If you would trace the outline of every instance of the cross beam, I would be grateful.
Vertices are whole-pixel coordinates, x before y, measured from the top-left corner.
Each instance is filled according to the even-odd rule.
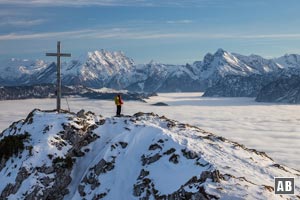
[[[61,108],[61,66],[60,57],[71,57],[71,54],[67,53],[61,53],[60,48],[60,41],[58,41],[57,44],[57,53],[46,53],[46,56],[53,56],[57,57],[57,92],[56,90],[57,96],[57,111],[60,112]]]

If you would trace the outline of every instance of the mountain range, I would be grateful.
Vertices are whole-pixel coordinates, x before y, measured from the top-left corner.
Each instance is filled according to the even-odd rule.
[[[107,88],[95,89],[79,85],[74,86],[62,86],[62,97],[81,97],[93,99],[113,99],[116,95],[121,93],[123,98],[127,100],[136,100],[144,102],[148,97],[157,95],[156,93],[134,92],[129,91],[125,90],[116,90]],[[22,99],[43,98],[56,98],[56,91],[57,87],[53,84],[39,84],[41,85],[25,86],[4,86],[0,87],[0,100],[15,100]]]
[[[66,199],[122,199],[126,200],[139,199],[206,199],[299,199],[299,182],[300,172],[275,162],[266,153],[247,148],[242,145],[196,127],[150,113],[137,113],[133,116],[115,117],[104,118],[91,112],[80,111],[76,114],[68,112],[43,111],[35,109],[24,119],[15,122],[0,134],[0,173],[1,177],[0,188],[0,199],[24,199],[28,200],[41,199],[55,199],[59,200]],[[295,195],[274,195],[274,177],[295,177]]]
[[[204,96],[246,97],[256,97],[262,89],[262,88],[276,80],[295,75],[300,75],[300,55],[292,54],[287,54],[281,57],[272,59],[266,59],[258,55],[254,55],[246,56],[235,53],[228,52],[222,49],[218,49],[214,54],[208,53],[205,55],[202,61],[196,61],[191,64],[180,65],[164,64],[152,61],[147,64],[135,64],[134,60],[129,58],[122,52],[111,52],[104,50],[89,52],[85,55],[67,62],[62,63],[62,79],[63,85],[79,85],[91,88],[100,88],[104,87],[116,89],[123,89],[136,92],[196,92],[200,91],[205,92]],[[56,80],[56,65],[54,62],[50,63],[40,60],[30,61],[32,60],[10,59],[0,63],[0,85],[5,86],[28,86],[46,84],[55,84]],[[291,97],[273,88],[277,95],[277,100],[271,98],[263,98],[264,100],[290,102],[300,103],[295,97]]]

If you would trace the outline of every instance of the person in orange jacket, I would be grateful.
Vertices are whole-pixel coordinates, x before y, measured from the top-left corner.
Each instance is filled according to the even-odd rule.
[[[114,99],[116,107],[117,107],[116,116],[121,116],[121,107],[123,103],[123,101],[120,94],[119,93],[116,97],[115,95],[115,99]]]

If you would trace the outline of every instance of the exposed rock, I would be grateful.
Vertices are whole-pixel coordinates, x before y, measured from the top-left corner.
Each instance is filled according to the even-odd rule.
[[[83,185],[79,185],[78,187],[78,191],[81,197],[85,196],[86,194],[84,191],[85,186]]]
[[[180,156],[177,154],[173,154],[169,159],[169,161],[175,164],[177,164],[179,161]]]
[[[183,156],[184,156],[188,159],[193,159],[198,158],[198,156],[196,152],[190,151],[186,149],[182,149],[181,152],[182,150]]]
[[[169,155],[175,152],[177,150],[174,148],[172,148],[163,153],[165,155]]]
[[[108,194],[106,193],[103,193],[95,195],[94,196],[92,200],[99,200],[103,198]]]
[[[112,170],[114,167],[114,161],[110,162],[108,162],[103,159],[102,159],[92,168],[97,175],[100,175],[102,173],[106,173],[108,171]]]
[[[286,169],[284,169],[286,168],[279,164],[274,164],[271,166],[278,168],[287,172],[289,171]]]
[[[90,175],[87,174],[82,181],[82,183],[85,183],[91,185],[91,189],[94,190],[98,187],[100,186],[100,184],[98,180],[96,175],[92,173],[88,174]]]
[[[4,199],[5,198],[6,198],[11,194],[15,194],[17,192],[21,185],[24,180],[30,175],[26,169],[27,168],[24,167],[20,168],[16,178],[15,180],[15,184],[10,184],[12,183],[7,184],[3,191],[2,192],[0,197]]]
[[[144,154],[141,159],[142,161],[142,165],[145,166],[143,165],[148,165],[155,162],[161,158],[161,156],[158,152],[157,154],[153,155],[154,156],[146,157]]]
[[[155,151],[153,150],[160,149],[161,151],[162,147],[159,145],[157,144],[153,144],[149,146],[149,150]]]
[[[149,186],[151,182],[151,180],[149,179],[142,179],[142,182],[138,184],[135,184],[133,188],[133,195],[138,197],[142,195],[142,193],[146,192],[145,191],[145,189],[149,188]],[[147,194],[145,198],[149,198],[150,194]]]
[[[216,171],[204,171],[201,173],[200,180],[201,182],[205,182],[206,180],[206,179],[210,178],[208,179],[212,179],[213,182],[220,182],[220,174],[218,170],[214,170]]]
[[[123,149],[127,147],[128,143],[124,142],[119,142],[119,143]]]
[[[140,180],[149,175],[150,172],[146,170],[142,169],[138,178],[139,180],[140,178]]]
[[[82,118],[86,118],[85,111],[83,108],[82,110],[81,110],[77,113],[77,117]]]
[[[158,102],[151,105],[155,106],[168,106],[168,104],[162,102]]]

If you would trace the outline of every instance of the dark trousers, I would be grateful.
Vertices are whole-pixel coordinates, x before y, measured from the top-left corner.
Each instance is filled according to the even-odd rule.
[[[121,115],[121,105],[117,105],[117,110],[116,115],[119,116]]]

